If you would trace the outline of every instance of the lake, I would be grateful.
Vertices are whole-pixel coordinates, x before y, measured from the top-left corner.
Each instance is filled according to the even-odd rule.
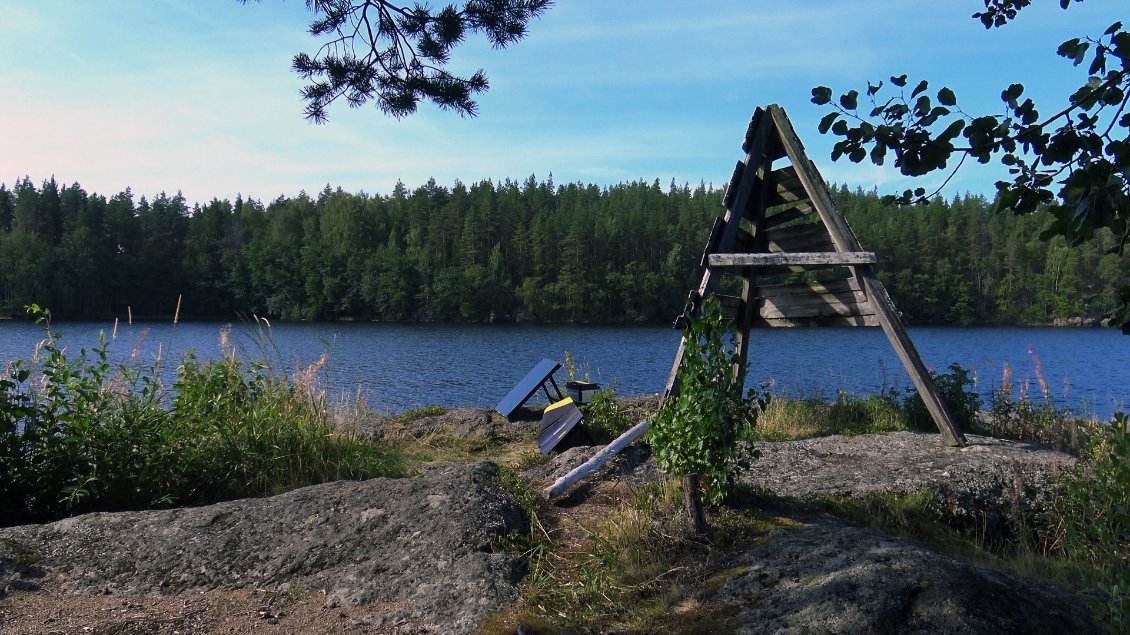
[[[424,405],[493,407],[524,374],[544,356],[563,362],[568,351],[579,373],[624,395],[661,392],[680,339],[677,330],[657,326],[488,325],[333,323],[278,323],[268,330],[236,322],[230,337],[242,357],[267,360],[273,367],[291,373],[300,366],[311,364],[326,350],[330,359],[323,376],[333,398],[360,392],[372,409],[396,412]],[[982,394],[1000,387],[1004,365],[1011,367],[1015,387],[1028,383],[1030,395],[1040,397],[1033,351],[1038,357],[1053,399],[1082,413],[1105,418],[1130,406],[1130,338],[1113,329],[1049,328],[921,328],[910,328],[910,335],[927,366],[944,373],[953,362],[973,371]],[[834,397],[840,389],[856,395],[874,394],[892,387],[905,391],[911,383],[881,329],[873,328],[757,329],[751,338],[751,362],[747,384],[756,386],[770,381],[773,395]],[[203,359],[220,356],[219,335],[222,322],[120,324],[111,351],[116,360],[135,354],[143,364],[161,357],[167,374],[184,353],[191,350]],[[43,330],[30,323],[2,321],[0,325],[0,363],[31,357]],[[71,322],[55,324],[70,354],[96,343],[99,329],[111,334],[113,323]],[[558,372],[558,382],[567,378],[567,369]]]

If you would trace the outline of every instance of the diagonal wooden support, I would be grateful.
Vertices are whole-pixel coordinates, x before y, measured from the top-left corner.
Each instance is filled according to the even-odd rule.
[[[753,203],[763,200],[769,161],[765,159],[770,142],[770,137],[773,127],[765,110],[757,108],[752,116],[742,147],[747,153],[744,161],[738,162],[725,196],[726,208],[722,221],[720,237],[708,240],[707,251],[732,252],[740,229],[741,220],[748,217]],[[673,395],[678,395],[678,371],[681,366],[686,342],[681,339],[664,391],[661,404]],[[693,300],[700,302],[716,289],[719,273],[707,266],[698,289],[697,297],[692,296]],[[691,308],[691,316],[698,314],[697,304]]]

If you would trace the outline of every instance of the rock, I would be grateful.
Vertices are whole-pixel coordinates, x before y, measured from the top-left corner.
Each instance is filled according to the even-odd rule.
[[[874,492],[908,496],[927,489],[937,494],[948,521],[961,528],[973,524],[990,531],[1003,530],[1019,510],[1038,510],[1048,503],[1055,473],[1074,467],[1075,458],[1036,443],[967,435],[968,444],[964,449],[941,445],[939,434],[899,432],[884,434],[844,436],[840,435],[791,441],[753,443],[760,456],[740,477],[741,481],[770,496],[804,502],[824,496],[862,497]],[[663,477],[647,447],[632,446],[588,480],[626,480],[639,483],[656,481]],[[550,483],[587,460],[604,446],[574,447],[523,474],[532,481]]]
[[[510,531],[529,531],[518,505],[496,484],[497,466],[484,462],[474,464],[440,467],[414,478],[335,482],[308,487],[270,498],[237,500],[203,507],[155,511],[89,514],[52,523],[0,529],[0,584],[28,585],[47,578],[67,592],[141,595],[241,589],[299,589],[325,592],[328,606],[388,605],[387,623],[407,623],[420,632],[465,633],[476,629],[484,615],[498,611],[516,600],[524,562],[498,548]]]
[[[1074,466],[1075,458],[1035,443],[967,435],[968,445],[962,449],[942,445],[938,434],[898,432],[878,435],[834,436],[783,442],[762,442],[755,445],[761,456],[742,477],[743,481],[775,496],[804,500],[826,495],[858,497],[874,492],[907,495],[928,489],[937,493],[954,524],[983,523],[992,530],[1010,519],[1018,509],[1038,509],[1047,504],[1054,474]]]
[[[1046,634],[1094,632],[1095,628],[1083,599],[1045,584],[960,562],[873,530],[851,527],[830,519],[816,519],[801,526],[776,529],[763,545],[741,554],[745,564],[723,585],[715,599],[734,608],[738,633],[800,634],[805,633],[970,633],[1005,633]]]
[[[511,424],[501,417],[495,417],[492,410],[477,408],[460,408],[458,409],[443,409],[441,412],[408,418],[403,415],[370,419],[359,425],[359,433],[377,438],[403,436],[409,436],[419,438],[438,436],[465,438],[486,439],[520,433],[524,428]]]

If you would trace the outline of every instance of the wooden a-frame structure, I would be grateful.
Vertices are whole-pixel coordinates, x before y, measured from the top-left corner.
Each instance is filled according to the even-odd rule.
[[[966,440],[948,407],[940,398],[932,378],[915,349],[883,285],[874,273],[875,253],[864,251],[842,215],[838,212],[825,182],[809,158],[783,109],[775,104],[755,111],[741,146],[746,155],[736,166],[724,198],[725,214],[714,223],[701,263],[706,268],[700,286],[691,293],[680,322],[697,313],[704,298],[717,293],[722,274],[736,274],[742,280],[740,297],[718,296],[736,323],[739,363],[736,380],[742,381],[749,357],[750,329],[759,326],[881,326],[948,445],[964,446]],[[677,373],[682,361],[684,343],[680,343],[664,393],[665,399],[677,393]],[[774,167],[787,159],[788,165]]]
[[[843,216],[838,212],[825,182],[809,158],[783,109],[775,104],[755,111],[742,142],[745,158],[737,163],[724,197],[725,214],[714,222],[701,262],[706,271],[698,288],[691,291],[684,312],[675,322],[678,327],[697,314],[705,297],[718,296],[737,328],[738,363],[735,379],[742,383],[749,359],[750,329],[763,326],[877,326],[882,327],[948,446],[965,446],[966,439],[950,410],[938,394],[936,385],[913,345],[886,290],[873,271],[876,254],[864,251]],[[650,422],[645,419],[544,491],[546,498],[555,498],[647,431]],[[664,401],[678,394],[678,371],[682,363],[685,341],[681,341],[663,394]],[[717,293],[724,274],[737,275],[741,281],[740,296],[725,296]]]

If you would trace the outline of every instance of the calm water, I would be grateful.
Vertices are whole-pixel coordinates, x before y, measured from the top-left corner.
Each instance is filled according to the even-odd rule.
[[[271,331],[274,344],[263,345],[256,326],[234,324],[231,339],[245,358],[267,358],[274,367],[290,372],[329,351],[330,359],[325,376],[332,393],[351,394],[360,389],[371,408],[396,412],[427,404],[492,407],[543,356],[563,362],[566,350],[573,356],[579,373],[627,395],[662,391],[679,341],[678,332],[666,327],[501,325],[399,325],[356,323],[276,324]],[[999,387],[1005,364],[1012,368],[1014,386],[1029,382],[1031,395],[1040,395],[1031,348],[1038,356],[1051,393],[1058,402],[1104,418],[1130,406],[1130,337],[1108,329],[1021,328],[914,328],[909,332],[927,366],[942,372],[955,362],[975,372],[982,393]],[[857,395],[872,394],[890,387],[906,389],[911,383],[880,328],[842,329],[777,329],[756,331],[751,343],[750,386],[773,381],[773,394],[795,396],[834,396],[841,389]],[[219,323],[135,323],[132,327],[121,325],[110,351],[122,360],[135,351],[139,362],[151,362],[160,356],[168,373],[185,352],[193,349],[200,358],[219,357]],[[33,324],[0,321],[0,362],[30,357],[43,332]],[[77,322],[56,324],[70,353],[95,344],[100,328],[110,334],[112,323]]]

